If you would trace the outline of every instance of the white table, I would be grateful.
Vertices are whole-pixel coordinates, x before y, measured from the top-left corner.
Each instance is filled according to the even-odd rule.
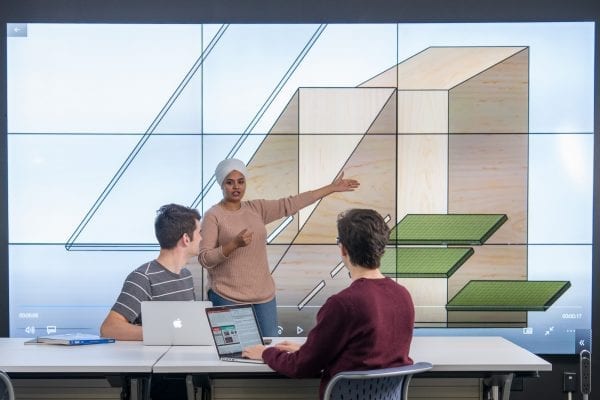
[[[528,372],[551,371],[551,364],[523,348],[501,337],[432,337],[416,336],[412,340],[410,355],[415,362],[426,361],[433,364],[432,372]],[[271,368],[263,364],[256,364],[225,362],[219,360],[215,350],[212,346],[173,346],[154,366],[153,371],[157,373],[176,373],[257,372],[274,372]],[[298,340],[298,338],[275,338],[274,343],[283,340]]]
[[[153,367],[153,372],[167,374],[171,373],[186,374],[187,399],[195,399],[194,393],[196,386],[194,383],[193,375],[200,375],[207,376],[214,373],[237,374],[275,373],[267,364],[260,364],[236,362],[227,362],[219,360],[216,350],[213,346],[173,346],[169,350]]]
[[[267,364],[260,364],[237,362],[232,362],[220,361],[213,346],[174,346],[154,365],[153,372],[158,373],[190,373],[195,374],[218,373],[275,373]]]
[[[43,375],[88,374],[121,374],[129,376],[132,398],[145,397],[144,382],[152,373],[168,374],[173,373],[189,375],[188,388],[192,383],[191,375],[231,374],[239,375],[274,374],[273,370],[264,364],[225,362],[219,361],[214,346],[145,346],[140,342],[119,342],[107,344],[76,346],[44,345],[24,345],[25,339],[0,338],[0,368],[8,373],[27,373]],[[551,364],[532,353],[500,337],[429,337],[417,336],[412,340],[410,356],[415,362],[426,361],[433,364],[433,369],[427,374],[439,374],[458,377],[471,374],[487,377],[491,396],[495,399],[508,399],[513,373],[534,374],[543,371],[551,371]],[[285,340],[302,342],[304,338],[275,338],[274,342]]]
[[[540,371],[552,371],[552,365],[538,356],[519,346],[501,337],[414,337],[411,346],[411,358],[416,361],[428,361],[434,364],[431,373],[465,374],[472,373],[479,374],[486,379],[483,381],[489,392],[491,399],[496,400],[501,398],[505,400],[509,400],[511,383],[515,373],[535,375]]]
[[[169,346],[144,346],[139,342],[121,342],[93,345],[71,346],[34,344],[25,346],[26,339],[18,338],[1,338],[0,343],[0,369],[10,374],[23,373],[42,375],[100,375],[125,374],[130,376],[129,382],[132,398],[143,397],[145,377],[149,377],[156,362],[169,350]]]
[[[410,355],[415,362],[426,361],[434,364],[430,373],[445,374],[452,376],[476,375],[489,378],[488,383],[491,396],[495,399],[508,399],[513,373],[536,374],[541,371],[551,371],[551,364],[523,348],[501,337],[430,337],[418,336],[413,338]],[[223,362],[218,359],[215,349],[210,346],[177,346],[172,348],[154,365],[153,373],[178,373],[203,375],[218,374],[249,374],[274,373],[267,365],[229,362]],[[282,340],[302,340],[297,338],[275,338],[274,342]]]
[[[550,363],[525,349],[501,337],[455,337],[449,336],[437,337],[415,336],[412,341],[410,355],[414,361],[426,361],[433,364],[432,372],[528,372],[551,371],[552,367]]]

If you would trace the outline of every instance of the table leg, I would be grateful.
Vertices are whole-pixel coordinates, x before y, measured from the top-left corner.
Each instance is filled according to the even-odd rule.
[[[150,400],[151,381],[151,377],[141,376],[142,377],[127,377],[127,384],[129,390],[127,400]]]
[[[494,384],[495,385],[492,385],[490,389],[491,395],[490,394],[491,400],[500,400],[499,397],[499,386]]]
[[[140,386],[139,388],[140,383],[138,379],[139,378],[130,378],[129,381],[129,400],[139,400]]]
[[[494,375],[490,377],[483,380],[483,384],[485,389],[484,395],[487,394],[487,400],[509,400],[510,396],[510,392],[514,373],[510,373],[508,374],[498,375]]]
[[[187,400],[196,400],[195,397],[195,389],[192,375],[188,374],[185,379],[186,386]]]

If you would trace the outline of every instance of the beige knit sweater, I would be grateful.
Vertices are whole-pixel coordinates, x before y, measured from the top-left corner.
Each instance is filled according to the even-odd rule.
[[[266,243],[267,233],[265,225],[283,217],[293,215],[301,209],[318,200],[312,192],[305,192],[298,195],[276,200],[262,200],[242,201],[240,210],[232,211],[227,210],[217,204],[211,207],[204,215],[202,219],[202,238],[199,262],[208,272],[208,283],[210,288],[219,295],[235,302],[254,303],[263,303],[275,298],[275,286],[268,264]],[[236,249],[226,258],[222,251],[222,245],[226,244],[235,238],[244,228],[253,233],[252,242],[247,246]]]

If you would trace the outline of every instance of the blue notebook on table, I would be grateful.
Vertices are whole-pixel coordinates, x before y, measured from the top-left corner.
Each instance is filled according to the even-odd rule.
[[[55,334],[43,336],[39,336],[33,339],[26,341],[25,344],[54,344],[70,346],[95,344],[110,343],[115,343],[115,338],[107,338],[92,334],[80,333],[67,333],[65,334]]]

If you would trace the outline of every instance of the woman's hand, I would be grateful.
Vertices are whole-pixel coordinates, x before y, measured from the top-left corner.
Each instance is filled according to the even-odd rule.
[[[238,248],[248,246],[252,241],[253,232],[248,232],[248,230],[244,229],[236,235],[236,237],[225,245],[222,246],[222,252],[225,257],[229,257],[230,254]]]
[[[357,180],[351,179],[343,179],[344,173],[343,171],[339,177],[332,182],[331,187],[334,192],[338,192],[353,191],[361,185]]]
[[[237,247],[245,247],[249,245],[252,241],[253,232],[249,232],[247,231],[249,230],[245,229],[238,233],[234,240]]]
[[[318,189],[312,191],[315,201],[331,194],[335,192],[340,192],[353,191],[361,185],[357,180],[351,179],[343,179],[344,173],[343,171],[332,183],[324,186]]]

